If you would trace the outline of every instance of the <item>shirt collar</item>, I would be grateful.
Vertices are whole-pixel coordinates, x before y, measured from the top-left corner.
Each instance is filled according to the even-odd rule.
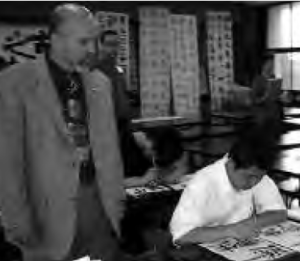
[[[240,189],[236,189],[232,184],[228,176],[227,170],[226,168],[226,164],[230,158],[229,157],[228,153],[224,155],[222,159],[221,159],[223,164],[221,164],[223,169],[225,170],[221,172],[225,174],[223,175],[222,176],[222,181],[220,181],[224,183],[224,189],[227,189],[235,193],[241,193],[239,194],[247,193],[253,189],[257,184],[252,188],[250,189],[244,190]]]
[[[51,74],[58,88],[64,88],[65,85],[69,85],[70,80],[71,78],[80,82],[81,82],[81,79],[80,74],[78,71],[78,70],[72,72],[65,69],[60,66],[56,61],[51,58],[49,54],[46,54],[46,60],[48,64]]]
[[[59,65],[51,58],[49,54],[46,54],[46,59],[49,65],[50,69],[51,70],[52,70],[58,75],[65,76],[69,74],[70,74],[70,72],[64,69]]]
[[[220,161],[221,161],[220,167],[223,169],[219,172],[223,174],[221,175],[220,175],[219,179],[222,184],[224,190],[229,191],[240,192],[234,188],[228,176],[227,169],[226,170],[226,165],[229,159],[229,157],[228,152],[227,155],[226,153]]]

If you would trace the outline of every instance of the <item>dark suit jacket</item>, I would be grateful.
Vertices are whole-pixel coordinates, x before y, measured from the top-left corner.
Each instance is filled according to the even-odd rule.
[[[46,64],[45,60],[42,56],[38,60],[14,66],[3,72],[0,77],[0,209],[2,213],[4,225],[8,239],[14,242],[18,234],[25,235],[29,233],[39,238],[38,244],[33,247],[20,246],[24,252],[25,260],[59,260],[68,252],[74,233],[74,223],[76,217],[75,204],[78,182],[79,160],[74,147],[69,141],[65,122],[62,115],[61,106]],[[82,76],[86,92],[88,109],[90,117],[90,136],[92,151],[95,161],[97,182],[102,201],[107,214],[116,231],[122,214],[122,205],[125,193],[123,187],[123,169],[117,139],[117,135],[113,104],[111,97],[110,82],[102,73],[98,72],[83,72]],[[39,231],[41,235],[35,235]],[[38,226],[39,230],[34,229]]]

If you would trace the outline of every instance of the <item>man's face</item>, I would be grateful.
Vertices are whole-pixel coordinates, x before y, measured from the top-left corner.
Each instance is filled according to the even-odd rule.
[[[118,53],[119,45],[119,40],[118,35],[106,35],[100,48],[101,48],[101,55],[103,59],[106,58],[111,58],[116,59]]]
[[[60,47],[60,54],[65,61],[74,66],[79,66],[85,64],[88,58],[91,53],[95,53],[95,47],[94,43],[96,35],[95,25],[90,21],[86,19],[75,19],[68,22],[60,28],[56,34],[56,41]]]
[[[266,172],[262,170],[257,167],[253,166],[252,167],[244,168],[234,168],[234,175],[232,175],[231,182],[234,187],[238,190],[246,190],[250,189],[260,182],[263,177],[265,173]]]

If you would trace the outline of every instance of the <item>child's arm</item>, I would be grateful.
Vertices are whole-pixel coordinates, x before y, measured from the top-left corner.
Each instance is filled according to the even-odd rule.
[[[131,187],[135,187],[144,186],[150,182],[156,180],[157,178],[157,169],[153,168],[150,168],[146,173],[144,176],[138,177],[134,177],[126,178],[125,181],[125,188]]]

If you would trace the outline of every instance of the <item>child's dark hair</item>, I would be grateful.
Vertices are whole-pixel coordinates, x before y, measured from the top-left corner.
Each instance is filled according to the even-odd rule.
[[[253,128],[241,134],[236,142],[231,149],[229,153],[229,157],[234,161],[236,168],[246,168],[250,167],[255,166],[263,170],[270,170],[274,163],[276,159],[277,153],[276,147],[277,137],[270,135],[265,135],[269,133],[267,133],[263,130],[259,128]]]
[[[161,126],[161,127],[150,129],[145,132],[147,136],[153,143],[153,149],[155,153],[155,162],[157,166],[162,168],[166,168],[170,166],[182,157],[183,153],[183,148],[181,140],[181,136],[178,130],[173,127],[167,126]]]

